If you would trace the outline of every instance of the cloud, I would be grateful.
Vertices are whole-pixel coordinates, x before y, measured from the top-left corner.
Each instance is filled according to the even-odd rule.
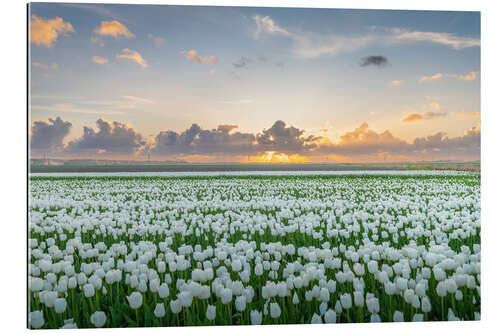
[[[462,110],[456,114],[459,116],[464,117],[480,117],[480,112],[474,112],[466,113],[464,109],[460,109]]]
[[[446,74],[447,77],[454,78],[460,80],[469,81],[473,81],[477,79],[478,73],[477,71],[471,71],[470,73],[465,75],[455,74]]]
[[[321,137],[311,136],[303,136],[305,131],[292,126],[287,127],[284,121],[279,120],[274,123],[272,127],[267,130],[263,130],[262,134],[257,134],[256,138],[257,142],[262,149],[266,151],[276,151],[288,153],[290,152],[299,153],[308,151],[317,147],[317,143]]]
[[[31,127],[30,146],[32,150],[41,150],[48,152],[60,151],[64,148],[63,139],[68,135],[72,125],[70,122],[64,121],[59,117],[58,116],[55,120],[49,117],[48,122],[42,121],[35,121]]]
[[[122,96],[122,98],[129,100],[136,103],[145,104],[153,104],[154,102],[150,100],[147,99],[134,96],[126,95],[127,96]]]
[[[412,122],[416,122],[424,120],[428,120],[440,117],[444,117],[448,114],[445,112],[436,112],[428,111],[430,112],[418,113],[411,113],[402,118],[401,121],[407,123]]]
[[[145,145],[141,135],[136,130],[129,126],[118,121],[109,121],[101,118],[96,121],[97,131],[92,128],[84,126],[83,135],[79,138],[69,142],[66,148],[67,153],[75,153],[89,155],[93,155],[105,152],[111,154],[135,154],[139,149]]]
[[[396,160],[404,161],[441,159],[476,160],[480,158],[480,142],[481,128],[480,124],[465,131],[462,136],[448,137],[444,131],[417,138],[412,141],[406,141],[393,135],[389,130],[378,132],[369,128],[366,121],[353,130],[343,133],[337,142],[332,142],[325,138],[304,134],[306,130],[286,125],[285,121],[278,120],[268,129],[256,134],[236,131],[239,126],[232,124],[221,124],[214,129],[206,130],[195,124],[181,132],[169,130],[162,131],[156,135],[151,143],[147,144],[140,133],[130,126],[118,121],[97,120],[97,129],[84,127],[82,136],[63,145],[63,139],[68,135],[71,124],[58,118],[54,120],[35,122],[31,130],[30,142],[32,149],[50,151],[73,156],[93,156],[107,154],[126,156],[149,153],[159,157],[166,156],[177,158],[187,157],[202,160],[212,159],[221,156],[226,160],[244,160],[248,156],[254,156],[256,161],[308,161],[333,155],[342,160],[365,161]]]
[[[156,136],[154,141],[149,150],[152,153],[158,155],[172,155],[179,154],[183,155],[204,154],[220,154],[233,155],[246,154],[255,150],[253,146],[256,137],[252,134],[236,132],[230,133],[235,127],[232,125],[221,125],[216,129],[208,130],[204,130],[195,123],[191,127],[180,133],[173,131],[162,131]]]
[[[297,58],[308,59],[316,58],[326,56],[334,56],[341,53],[345,53],[357,51],[364,48],[375,45],[391,46],[395,45],[428,42],[450,47],[456,50],[472,47],[480,47],[480,41],[478,38],[464,37],[448,33],[419,31],[414,31],[397,28],[380,28],[374,27],[370,29],[365,33],[359,34],[327,34],[308,31],[292,31],[276,24],[272,18],[265,16],[256,15],[253,18],[255,24],[254,37],[258,39],[265,35],[286,37],[292,41],[292,52]]]
[[[413,141],[412,148],[414,152],[422,152],[432,156],[436,156],[440,158],[444,158],[449,157],[456,158],[458,157],[467,158],[471,160],[476,160],[480,158],[480,137],[481,133],[480,124],[465,131],[463,136],[451,138],[447,137],[445,133],[441,132],[431,135],[425,137],[417,138]]]
[[[419,80],[419,82],[425,82],[437,80],[442,78],[443,76],[443,74],[441,73],[437,73],[431,76],[422,76]]]
[[[234,67],[238,69],[247,68],[248,68],[248,65],[253,62],[253,60],[247,57],[241,56],[237,61],[232,64],[233,66]]]
[[[473,127],[465,132],[463,136],[449,138],[445,133],[441,132],[424,137],[420,137],[415,139],[410,143],[396,137],[388,130],[378,133],[370,129],[367,123],[363,123],[361,126],[350,132],[346,133],[340,137],[340,141],[336,143],[327,143],[320,146],[314,153],[333,154],[355,157],[357,159],[368,158],[368,160],[384,160],[388,157],[401,160],[444,159],[476,160],[480,158],[480,125]]]
[[[388,63],[388,61],[386,57],[382,56],[366,56],[368,57],[363,57],[360,61],[360,66],[363,67],[372,66],[381,67],[385,67]]]
[[[58,65],[55,63],[50,64],[50,65],[37,62],[33,62],[31,63],[32,67],[39,68],[43,70],[50,70],[48,69],[54,70],[58,68]]]
[[[330,153],[350,156],[368,154],[377,154],[390,151],[395,152],[402,152],[407,149],[408,143],[401,139],[395,137],[387,130],[381,133],[378,133],[370,129],[368,124],[364,122],[357,128],[340,136],[339,142],[322,145],[319,150],[324,153]]]
[[[73,26],[68,22],[57,16],[55,19],[47,19],[40,17],[36,15],[32,15],[30,22],[30,41],[35,44],[40,46],[44,46],[49,48],[53,46],[60,34],[65,35],[74,32]]]
[[[306,153],[317,147],[317,142],[319,142],[319,137],[309,136],[304,136],[304,130],[299,129],[292,126],[287,126],[283,121],[277,120],[272,127],[258,134],[235,132],[237,125],[219,125],[217,129],[207,130],[202,129],[199,125],[195,124],[181,133],[169,130],[160,132],[155,138],[154,143],[150,146],[149,151],[154,154],[161,155],[172,155],[179,154],[183,155],[204,154],[240,155],[257,154],[261,154],[267,151],[275,151],[283,153]]]
[[[285,29],[277,25],[269,16],[265,16],[255,15],[253,18],[257,26],[253,36],[258,39],[263,34],[279,35],[290,36],[291,34]]]
[[[389,83],[388,85],[392,87],[398,87],[403,85],[404,81],[400,80],[394,80],[390,82]]]
[[[390,29],[396,40],[404,41],[423,42],[429,42],[443,45],[448,46],[456,50],[460,50],[465,48],[474,47],[480,47],[480,39],[476,38],[458,36],[450,33],[436,32],[413,31],[402,29],[396,28]]]
[[[147,62],[144,60],[140,53],[137,52],[137,51],[126,48],[124,49],[123,49],[121,54],[116,55],[116,58],[124,59],[128,59],[133,61],[145,68],[149,67],[148,66]]]
[[[93,43],[97,43],[102,47],[104,47],[104,43],[102,39],[100,37],[92,36],[91,37],[91,42]]]
[[[429,104],[431,108],[432,107],[435,110],[439,111],[440,110],[444,108],[440,105],[440,104],[436,102],[433,102]]]
[[[115,20],[111,21],[101,21],[101,25],[94,30],[95,34],[103,36],[111,36],[115,38],[123,37],[126,38],[134,38],[135,36],[127,27],[118,21]]]
[[[148,36],[149,39],[153,39],[156,45],[163,45],[165,42],[166,41],[165,38],[157,36],[152,35],[154,34],[149,33]]]
[[[30,105],[30,109],[33,110],[45,111],[56,112],[74,113],[85,114],[111,114],[115,115],[122,114],[122,112],[107,109],[82,107],[81,105],[70,103],[58,103],[54,104],[46,105],[34,104]]]
[[[219,131],[228,133],[234,129],[238,128],[238,125],[220,125],[217,127],[217,131]]]
[[[242,100],[236,100],[222,101],[220,102],[224,104],[239,105],[253,103],[253,100],[249,99],[240,99]]]
[[[219,60],[217,57],[213,56],[199,56],[197,55],[197,51],[193,50],[188,50],[190,51],[182,51],[181,54],[183,54],[185,58],[200,63],[198,64],[211,63],[216,64]]]
[[[92,60],[94,63],[102,65],[108,63],[108,60],[109,59],[98,56],[94,56],[93,55]]]

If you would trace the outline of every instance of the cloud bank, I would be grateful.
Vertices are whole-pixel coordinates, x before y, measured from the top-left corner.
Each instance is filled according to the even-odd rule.
[[[204,129],[197,124],[193,124],[183,131],[164,130],[159,132],[152,141],[146,142],[141,134],[131,126],[118,121],[110,121],[103,119],[97,119],[96,128],[84,127],[82,136],[63,145],[63,140],[68,134],[72,124],[59,118],[34,122],[31,129],[30,146],[34,152],[53,153],[59,156],[118,156],[132,158],[149,154],[156,158],[187,158],[191,156],[204,157],[222,156],[226,160],[240,161],[245,160],[247,156],[255,156],[262,160],[272,155],[286,160],[285,156],[294,156],[294,161],[309,161],[329,156],[368,161],[389,160],[443,159],[474,160],[480,159],[480,125],[476,126],[466,131],[462,136],[450,137],[441,132],[417,138],[410,142],[394,136],[389,130],[376,132],[365,122],[358,127],[341,135],[337,142],[332,142],[325,137],[306,135],[304,130],[287,124],[281,120],[276,121],[271,127],[259,133],[248,133],[237,131],[238,126],[233,124],[222,124],[213,129]],[[434,117],[425,112],[423,117]]]

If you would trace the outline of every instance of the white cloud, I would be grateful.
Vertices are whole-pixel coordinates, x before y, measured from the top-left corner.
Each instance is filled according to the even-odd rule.
[[[125,95],[127,96],[122,96],[122,98],[123,98],[130,101],[137,103],[144,104],[153,104],[154,102],[150,100],[143,98],[138,97],[129,95]]]
[[[393,28],[391,31],[395,39],[401,41],[425,42],[429,42],[443,45],[448,46],[454,49],[459,50],[466,48],[472,47],[476,47],[480,46],[480,40],[476,38],[468,37],[457,36],[451,33],[435,32],[413,31],[402,29],[397,28]]]
[[[249,99],[241,99],[241,100],[223,101],[220,102],[224,104],[239,105],[253,103],[253,100]]]
[[[99,115],[104,114],[110,114],[117,115],[123,112],[103,109],[88,108],[82,107],[76,104],[68,103],[60,103],[58,104],[43,105],[35,104],[30,106],[31,110],[47,111],[58,112],[72,113],[91,114],[95,114]]]
[[[311,32],[295,31],[279,26],[271,17],[257,15],[253,17],[255,24],[254,37],[258,39],[264,35],[285,36],[293,41],[292,52],[297,58],[310,59],[325,56],[334,56],[341,53],[353,52],[372,45],[383,45],[388,46],[407,43],[427,42],[446,46],[459,50],[470,47],[476,47],[480,46],[480,40],[476,38],[459,36],[449,33],[418,31],[414,31],[397,28],[388,29],[372,27],[366,33],[346,35],[334,34],[324,34]]]
[[[263,34],[269,34],[289,36],[291,35],[287,30],[279,26],[268,16],[262,17],[264,16],[256,15],[253,18],[257,26],[257,28],[254,34],[255,38],[259,38]]]

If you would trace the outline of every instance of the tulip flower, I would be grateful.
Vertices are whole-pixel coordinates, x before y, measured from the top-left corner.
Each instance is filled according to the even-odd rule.
[[[44,317],[42,311],[34,311],[29,313],[29,323],[31,327],[37,329],[37,328],[41,328],[45,323]]]
[[[154,311],[154,315],[158,318],[161,318],[165,316],[166,313],[165,308],[163,303],[157,303]]]
[[[95,311],[90,317],[90,321],[95,327],[99,328],[104,326],[106,322],[106,315],[104,312],[100,311]]]
[[[133,292],[128,296],[126,297],[130,307],[133,309],[137,309],[141,307],[143,302],[143,297],[141,293],[137,292]]]
[[[216,316],[216,307],[212,305],[210,305],[207,307],[206,314],[206,318],[210,321],[214,320]]]
[[[252,325],[260,325],[262,322],[262,314],[261,312],[256,310],[252,310],[250,314],[251,322]]]

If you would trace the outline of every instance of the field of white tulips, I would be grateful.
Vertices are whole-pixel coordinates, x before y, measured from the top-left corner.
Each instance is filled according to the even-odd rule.
[[[30,328],[123,327],[211,325],[466,320],[479,320],[481,311],[480,266],[480,176],[476,174],[445,172],[414,172],[409,174],[369,175],[326,175],[143,177],[30,177],[28,217],[28,319]]]

